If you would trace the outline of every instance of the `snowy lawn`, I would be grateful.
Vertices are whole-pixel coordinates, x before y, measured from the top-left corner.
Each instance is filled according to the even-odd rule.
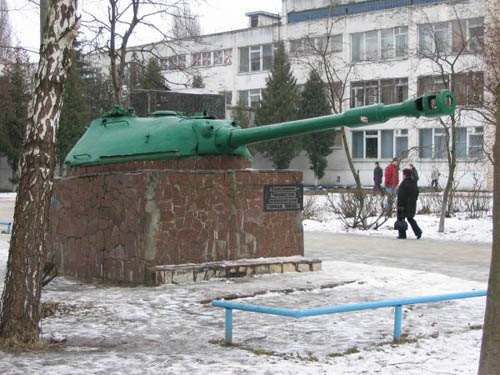
[[[466,213],[457,213],[455,216],[445,219],[445,229],[444,233],[438,233],[439,220],[439,216],[434,214],[424,215],[416,215],[415,219],[423,231],[423,238],[430,239],[471,242],[492,242],[492,220],[491,215],[486,215],[482,218],[472,219],[468,219]],[[373,236],[396,237],[397,233],[393,228],[395,218],[390,219],[378,229],[363,230],[357,229],[346,229],[341,220],[338,219],[336,214],[332,212],[326,195],[316,195],[314,196],[307,196],[306,199],[313,199],[313,203],[317,214],[314,220],[303,220],[304,231],[320,231],[336,233],[353,233],[361,235]],[[409,226],[408,237],[413,239],[413,232]]]
[[[250,294],[261,291],[268,292],[254,297],[236,299],[240,302],[292,308],[307,308],[355,302],[473,290],[486,288],[486,284],[426,272],[339,262],[324,262],[322,272],[280,274],[233,280],[216,280],[195,284],[127,288],[84,283],[59,277],[44,290],[42,301],[60,303],[58,313],[42,320],[43,338],[67,339],[61,346],[42,352],[20,353],[0,353],[0,374],[7,374],[329,374],[476,374],[485,304],[485,297],[404,307],[403,328],[404,341],[400,344],[392,344],[394,310],[389,308],[300,319],[295,319],[235,311],[233,330],[235,347],[223,347],[224,309],[212,308],[206,300],[234,293]],[[7,241],[0,241],[0,279],[4,279],[8,248]],[[308,288],[302,291],[289,291],[295,288]]]

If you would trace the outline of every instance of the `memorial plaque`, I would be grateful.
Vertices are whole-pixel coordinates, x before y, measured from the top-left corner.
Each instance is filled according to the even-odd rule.
[[[279,185],[264,185],[264,212],[281,211],[297,211],[303,209],[303,185],[289,184],[283,184]]]

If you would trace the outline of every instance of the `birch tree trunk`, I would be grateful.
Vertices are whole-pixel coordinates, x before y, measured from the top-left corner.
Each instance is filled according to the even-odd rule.
[[[20,165],[21,174],[15,208],[13,233],[11,240],[0,315],[0,339],[7,345],[15,345],[21,343],[33,343],[39,340],[40,302],[43,269],[46,255],[46,243],[50,201],[55,163],[54,152],[55,137],[62,105],[64,85],[71,62],[70,54],[77,27],[76,8],[76,0],[49,0],[46,24],[40,49],[40,59],[35,78],[35,87],[24,142]]]
[[[494,375],[498,374],[500,367],[500,163],[500,131],[497,129],[495,133],[495,144],[493,148],[494,156],[494,179],[493,210],[493,235],[492,254],[488,287],[488,292],[482,341],[479,369],[479,375]],[[500,123],[500,86],[497,86],[497,127]]]

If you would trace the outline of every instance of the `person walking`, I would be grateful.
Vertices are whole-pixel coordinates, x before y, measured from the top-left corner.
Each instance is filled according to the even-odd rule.
[[[382,191],[381,184],[382,183],[383,171],[381,167],[379,166],[379,162],[375,162],[375,166],[373,174],[374,186],[374,190],[378,191]]]
[[[433,168],[431,174],[431,187],[432,187],[436,190],[438,190],[439,187],[438,180],[440,176],[440,173],[436,166],[433,166]]]
[[[414,218],[416,211],[416,205],[419,193],[417,185],[411,177],[411,169],[403,169],[403,180],[398,190],[397,200],[398,220],[405,221],[405,218],[411,226],[414,233],[417,239],[420,239],[423,233]],[[398,239],[406,239],[406,229],[398,229]]]
[[[409,168],[411,172],[411,178],[418,186],[418,181],[419,177],[418,172],[414,165],[413,164],[409,164]]]
[[[390,213],[392,208],[393,197],[399,182],[398,165],[398,159],[394,158],[391,163],[386,167],[385,172],[385,179],[384,183],[387,196],[386,206],[386,210]]]

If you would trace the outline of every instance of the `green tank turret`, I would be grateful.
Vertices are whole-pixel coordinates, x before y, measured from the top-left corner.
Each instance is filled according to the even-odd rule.
[[[155,111],[150,118],[137,118],[131,110],[124,110],[116,107],[92,122],[86,132],[66,157],[65,163],[71,166],[80,166],[113,163],[140,160],[177,159],[208,155],[230,155],[251,157],[246,145],[313,132],[322,131],[343,126],[352,127],[381,123],[396,117],[435,117],[453,114],[456,106],[456,99],[450,91],[444,90],[438,93],[427,94],[417,98],[409,99],[401,103],[387,105],[379,104],[351,109],[340,114],[250,128],[242,129],[234,121],[213,119],[202,113],[190,117],[171,111]]]

